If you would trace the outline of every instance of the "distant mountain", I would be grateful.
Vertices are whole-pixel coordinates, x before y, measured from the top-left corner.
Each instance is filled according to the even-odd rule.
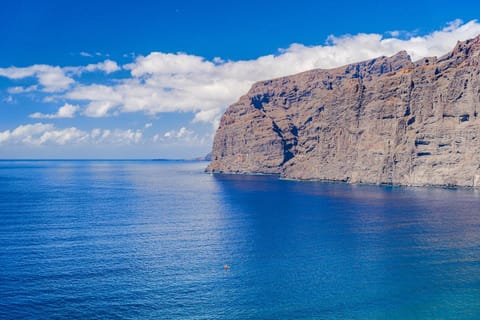
[[[186,159],[168,159],[164,158],[152,159],[154,161],[211,161],[211,152],[203,156],[194,158]]]
[[[212,153],[210,152],[204,156],[196,158],[195,159],[195,160],[202,161],[211,161],[212,155]]]
[[[382,184],[461,186],[480,187],[480,37],[457,44],[453,51],[441,58],[429,57],[413,63],[405,50],[391,57],[383,57],[329,70],[315,70],[254,84],[250,91],[224,113],[214,139],[212,161],[206,171],[228,173],[276,173],[285,178],[330,180]]]

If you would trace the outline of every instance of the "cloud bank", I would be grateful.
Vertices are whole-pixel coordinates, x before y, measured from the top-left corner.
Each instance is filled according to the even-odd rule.
[[[16,80],[28,78],[36,78],[38,82],[38,85],[23,87],[18,86],[9,89],[9,93],[22,93],[36,91],[41,91],[50,93],[61,92],[70,89],[72,85],[76,83],[73,76],[79,76],[86,72],[90,72],[101,71],[107,74],[120,70],[120,68],[116,62],[106,59],[108,60],[94,64],[90,64],[86,66],[74,67],[63,67],[38,64],[26,67],[16,67],[0,68],[0,76],[8,78],[12,80]]]
[[[81,107],[77,105],[73,105],[66,103],[66,104],[59,108],[57,112],[54,114],[45,114],[37,112],[30,115],[29,117],[38,119],[41,118],[51,119],[68,118],[73,118],[75,114],[80,108]]]
[[[112,144],[121,145],[138,144],[142,142],[143,131],[139,130],[134,130],[130,129],[126,130],[114,129],[116,130],[100,129],[94,129],[90,131],[84,131],[75,127],[63,128],[64,129],[57,128],[52,124],[36,123],[34,124],[21,125],[12,130],[0,131],[0,145],[11,144],[24,144],[36,146],[51,144],[55,145],[78,144]]]
[[[39,64],[26,67],[14,67],[0,68],[0,76],[11,79],[16,84],[7,91],[15,95],[43,93],[45,102],[59,102],[59,110],[53,114],[45,114],[39,111],[31,114],[30,118],[61,119],[82,115],[88,117],[105,117],[137,112],[153,116],[161,113],[172,112],[193,112],[192,122],[207,122],[216,127],[221,113],[247,91],[254,82],[297,73],[316,68],[331,68],[384,55],[389,56],[406,49],[414,61],[426,56],[440,56],[452,50],[456,43],[480,35],[480,23],[475,20],[465,23],[457,19],[439,30],[426,35],[416,35],[398,31],[391,31],[385,34],[360,34],[329,37],[324,45],[310,46],[294,44],[273,54],[259,57],[252,60],[233,61],[216,58],[211,60],[185,53],[152,52],[147,55],[134,57],[131,62],[121,66],[111,59],[85,66],[69,67],[52,66]],[[143,131],[111,131],[107,130],[85,131],[74,128],[59,129],[49,124],[36,123],[17,127],[11,131],[0,132],[0,142],[21,142],[34,144],[78,142],[85,141],[92,143],[109,140],[139,143]],[[185,138],[194,135],[185,129],[156,135],[156,141]],[[103,78],[93,83],[83,81],[82,75],[88,72],[99,72]],[[30,82],[19,86],[18,82],[28,78]],[[122,77],[118,77],[115,72],[123,70]],[[82,56],[94,56],[83,52]]]
[[[330,36],[325,45],[307,46],[300,44],[292,44],[289,48],[280,50],[278,54],[262,56],[254,60],[236,61],[227,61],[217,58],[210,61],[198,56],[181,53],[171,53],[153,52],[145,56],[139,56],[131,63],[124,65],[124,69],[130,71],[131,78],[120,80],[116,85],[78,85],[64,95],[65,99],[78,102],[85,102],[85,115],[93,117],[102,117],[131,112],[142,112],[146,114],[156,114],[164,112],[195,112],[195,121],[215,122],[228,105],[237,100],[239,96],[246,93],[252,84],[256,81],[293,74],[316,68],[331,68],[384,55],[393,55],[399,51],[406,49],[414,61],[426,56],[440,56],[451,50],[457,42],[472,38],[480,34],[480,23],[473,21],[466,23],[456,20],[442,29],[423,36],[410,36],[404,39],[400,38],[402,32],[390,32],[389,36],[377,34],[365,34],[349,35],[338,37]]]

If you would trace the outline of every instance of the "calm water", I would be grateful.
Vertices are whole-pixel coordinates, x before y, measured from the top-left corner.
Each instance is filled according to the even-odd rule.
[[[207,163],[99,161],[0,161],[0,318],[11,319],[308,319],[480,319],[480,193],[472,190],[452,190],[425,188],[397,188],[306,182],[280,181],[270,177],[216,176],[202,173]],[[228,271],[222,267],[226,264],[232,266]]]

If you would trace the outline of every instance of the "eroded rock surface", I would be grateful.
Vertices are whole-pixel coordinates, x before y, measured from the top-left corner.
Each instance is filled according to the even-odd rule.
[[[227,109],[215,136],[209,172],[236,173],[263,173],[280,174],[283,178],[333,180],[352,182],[417,185],[480,186],[480,37],[457,44],[452,52],[440,58],[426,58],[414,63],[405,51],[390,57],[383,57],[330,70],[315,70],[267,81],[256,83],[248,93]]]

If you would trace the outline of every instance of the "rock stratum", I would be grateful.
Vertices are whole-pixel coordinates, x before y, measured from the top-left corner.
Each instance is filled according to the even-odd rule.
[[[429,57],[413,63],[405,50],[391,57],[382,57],[329,70],[318,69],[254,84],[249,92],[228,108],[223,115],[214,139],[211,162],[206,171],[210,172],[244,174],[279,174],[282,178],[339,181],[358,183],[480,187],[480,37],[458,43],[452,52],[439,58]]]

